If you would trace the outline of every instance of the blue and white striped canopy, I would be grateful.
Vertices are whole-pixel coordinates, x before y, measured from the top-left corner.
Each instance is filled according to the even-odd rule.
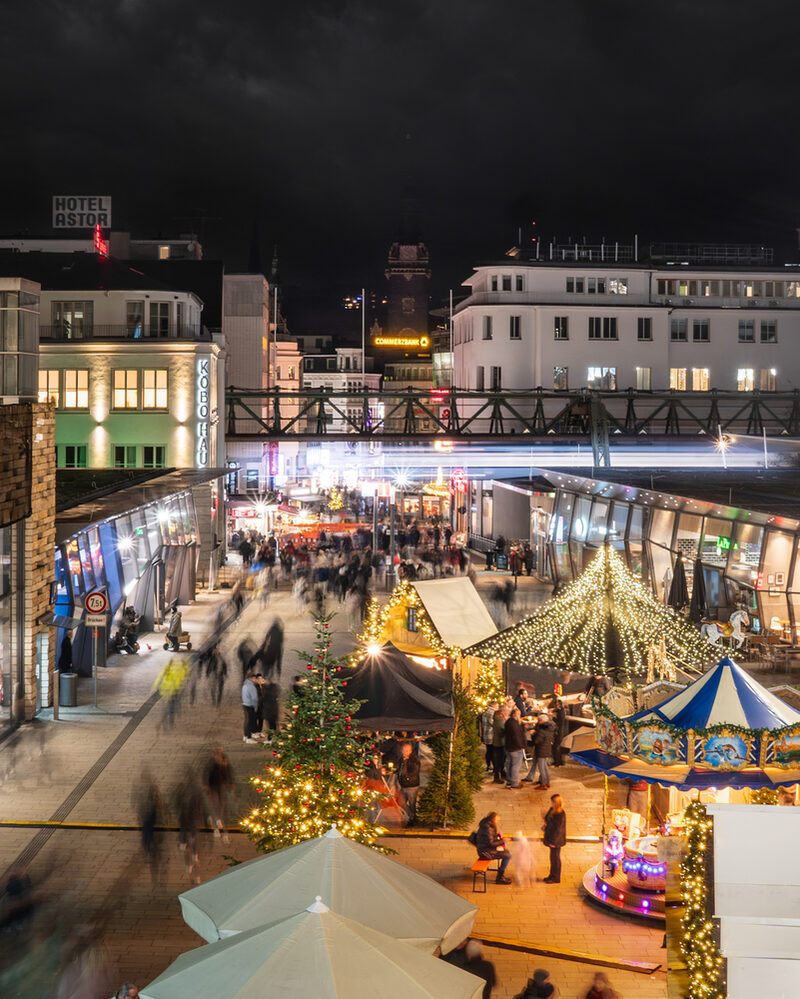
[[[701,729],[720,724],[734,725],[757,730],[772,730],[800,723],[800,712],[769,692],[729,658],[725,657],[714,667],[691,684],[656,707],[628,717],[629,721],[653,720],[660,719],[684,730]]]

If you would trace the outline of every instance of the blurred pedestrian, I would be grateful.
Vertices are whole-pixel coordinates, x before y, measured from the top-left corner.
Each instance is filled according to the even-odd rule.
[[[272,735],[278,729],[280,686],[273,680],[266,683],[263,688],[262,699],[262,706],[263,718],[267,728],[265,734],[267,742],[271,741]]]
[[[254,678],[254,674],[250,673],[244,679],[241,691],[241,698],[244,715],[243,736],[243,741],[248,744],[258,744],[258,740],[254,738],[254,734],[257,730],[258,690]]]
[[[521,887],[530,887],[535,879],[533,851],[530,842],[520,829],[510,842],[510,851],[514,864],[514,881]]]
[[[550,850],[550,870],[548,876],[544,879],[544,883],[551,884],[560,883],[561,877],[561,861],[560,852],[562,847],[566,845],[566,817],[561,796],[555,793],[551,798],[551,806],[544,817],[544,845]]]
[[[165,710],[161,723],[162,727],[169,728],[173,727],[179,704],[180,695],[189,673],[188,661],[172,657],[164,667],[159,675],[154,686],[165,705]]]
[[[215,837],[222,837],[223,843],[229,843],[229,837],[226,831],[226,822],[228,799],[234,785],[234,777],[232,768],[220,744],[216,744],[213,748],[211,757],[206,767],[205,784],[210,810],[209,821],[213,828]]]
[[[533,977],[529,980],[526,986],[514,999],[549,999],[555,994],[555,987],[549,980],[549,972],[543,969],[537,969],[534,973]]]
[[[193,773],[187,769],[182,780],[175,790],[175,812],[178,818],[179,830],[178,845],[180,851],[184,853],[185,871],[190,878],[194,873],[194,882],[200,884],[198,869],[199,863],[199,830],[204,814],[204,805],[202,789]]]
[[[265,676],[269,677],[274,674],[280,678],[282,668],[284,639],[284,629],[280,618],[276,617],[273,621],[265,637],[262,649],[262,665]]]
[[[58,664],[58,671],[61,673],[73,672],[73,664],[72,641],[73,631],[68,628],[65,632],[61,643]]]
[[[142,849],[149,867],[153,888],[157,883],[161,865],[161,833],[159,827],[162,823],[163,809],[161,795],[155,780],[149,772],[144,773],[138,793],[137,808],[137,814],[141,832],[141,841]]]
[[[618,993],[611,987],[607,975],[603,972],[597,972],[594,977],[593,983],[586,995],[586,999],[619,999]]]
[[[520,719],[521,717],[519,708],[514,707],[504,726],[504,745],[506,757],[507,789],[520,789],[519,775],[522,763],[526,741],[526,735]]]
[[[125,982],[116,993],[115,999],[138,999],[139,995],[138,987],[133,983],[129,982]]]
[[[490,999],[496,980],[496,975],[493,963],[483,958],[483,946],[478,940],[468,939],[465,948],[465,960],[462,966],[464,970],[484,980],[485,984],[482,994],[482,999]]]

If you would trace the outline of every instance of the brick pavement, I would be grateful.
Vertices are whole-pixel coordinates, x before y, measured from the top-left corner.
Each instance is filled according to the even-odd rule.
[[[108,985],[128,978],[142,984],[156,976],[180,953],[201,943],[180,919],[177,894],[189,886],[175,833],[163,833],[163,865],[155,885],[142,860],[137,831],[56,829],[31,862],[30,875],[50,901],[42,908],[42,927],[86,925],[100,926],[109,964]],[[584,870],[595,861],[597,846],[570,843],[564,852],[564,878],[560,886],[505,887],[489,884],[486,896],[472,896],[469,870],[474,852],[465,839],[391,838],[399,860],[423,871],[480,906],[476,930],[495,936],[521,937],[552,946],[615,957],[661,963],[661,931],[623,921],[592,908],[580,898],[577,887]],[[62,720],[55,724],[44,717],[19,735],[16,747],[3,748],[14,756],[14,772],[0,784],[0,819],[49,819],[144,703],[168,654],[153,642],[154,650],[136,658],[112,657],[99,679],[99,711],[90,706],[62,710]],[[230,660],[230,672],[222,707],[215,709],[202,689],[194,706],[183,708],[174,731],[161,729],[162,705],[155,705],[68,813],[67,822],[135,823],[133,793],[147,768],[160,780],[166,796],[186,766],[201,768],[211,743],[221,741],[240,780],[238,794],[241,809],[250,801],[246,777],[261,768],[266,750],[242,744],[238,665]],[[500,983],[495,997],[512,997],[536,967],[548,967],[563,999],[585,995],[594,971],[591,966],[492,948],[486,954],[497,966]],[[290,685],[298,661],[291,650],[312,647],[312,620],[296,617],[289,593],[279,590],[266,608],[251,602],[226,644],[230,652],[245,635],[258,642],[277,613],[287,626],[282,682]],[[553,789],[564,794],[571,835],[598,832],[603,778],[571,765],[553,772]],[[505,831],[536,835],[543,803],[532,788],[512,793],[490,784],[475,798],[478,816],[496,808]],[[245,836],[233,834],[229,846],[207,834],[200,838],[200,875],[204,880],[225,869],[228,855],[247,860],[255,851]],[[609,977],[625,999],[662,999],[667,994],[663,971],[649,977],[610,970]],[[213,620],[222,595],[202,594],[183,617],[197,645]],[[33,842],[37,829],[0,828],[0,872]],[[339,655],[351,647],[344,614],[337,619],[332,651]],[[91,703],[91,680],[81,680],[80,700]],[[536,847],[538,867],[545,863],[542,846]]]

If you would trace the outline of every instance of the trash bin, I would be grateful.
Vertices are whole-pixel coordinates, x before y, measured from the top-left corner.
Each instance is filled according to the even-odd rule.
[[[77,681],[78,675],[75,673],[59,673],[59,706],[64,707],[70,707],[77,706]]]

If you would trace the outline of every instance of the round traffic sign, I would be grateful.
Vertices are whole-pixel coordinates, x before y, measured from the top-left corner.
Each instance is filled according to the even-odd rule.
[[[86,595],[85,602],[85,607],[88,612],[94,614],[100,614],[106,611],[108,605],[106,595],[100,591],[94,591]]]

